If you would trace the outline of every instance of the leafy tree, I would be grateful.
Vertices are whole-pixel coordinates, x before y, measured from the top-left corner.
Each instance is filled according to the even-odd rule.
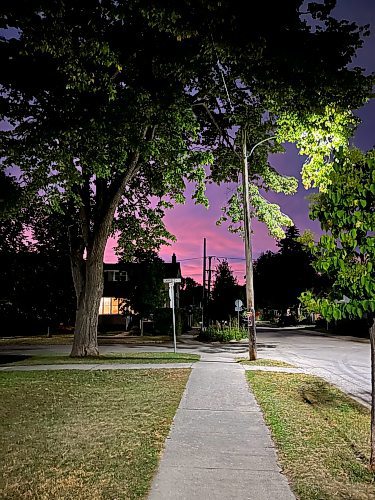
[[[3,5],[5,24],[20,29],[19,38],[1,41],[4,60],[2,112],[12,126],[2,133],[3,139],[1,151],[5,166],[17,165],[21,168],[23,181],[31,193],[37,193],[53,209],[66,212],[70,217],[69,230],[70,252],[77,303],[75,334],[72,352],[74,356],[97,355],[97,326],[99,303],[103,286],[102,262],[107,237],[117,228],[113,223],[116,213],[127,219],[124,250],[134,249],[138,240],[145,244],[148,233],[148,246],[157,247],[169,237],[161,221],[165,204],[161,199],[167,192],[173,200],[182,201],[184,187],[183,176],[201,183],[195,197],[202,200],[202,164],[209,160],[209,154],[192,150],[190,145],[197,132],[197,123],[190,106],[191,96],[185,92],[185,82],[176,71],[176,65],[182,64],[178,57],[171,63],[163,57],[163,53],[173,53],[180,42],[165,33],[136,3],[96,2],[90,6],[83,2],[59,2],[35,1],[20,9],[14,4]],[[160,200],[150,212],[150,198],[153,194]]]
[[[309,291],[301,296],[302,302],[312,311],[321,313],[326,319],[357,318],[367,317],[371,344],[372,374],[371,458],[370,466],[375,471],[375,276],[374,272],[375,248],[375,150],[362,155],[357,149],[337,155],[332,167],[326,192],[320,194],[312,208],[311,217],[320,221],[323,230],[328,232],[321,237],[319,242],[312,250],[315,257],[314,266],[319,273],[327,274],[332,283],[331,289],[322,296],[316,296]]]
[[[253,284],[251,236],[251,220],[256,217],[267,225],[270,235],[276,238],[285,237],[284,228],[292,225],[291,219],[281,211],[279,206],[268,201],[265,192],[272,191],[292,195],[297,189],[297,179],[283,176],[268,163],[268,153],[282,151],[281,144],[287,141],[296,143],[301,153],[308,157],[303,169],[303,180],[306,187],[312,184],[322,185],[331,166],[327,159],[338,146],[346,145],[356,122],[349,110],[360,106],[370,93],[371,81],[363,76],[358,68],[352,71],[346,67],[367,31],[352,24],[335,20],[329,15],[335,3],[327,1],[323,4],[309,3],[303,17],[300,11],[302,2],[292,2],[284,12],[279,11],[286,5],[266,4],[272,13],[264,24],[252,24],[258,15],[263,12],[262,6],[238,7],[234,15],[227,14],[223,19],[231,18],[240,31],[245,19],[251,34],[247,37],[236,31],[236,41],[223,26],[222,33],[210,32],[218,61],[211,74],[211,90],[198,101],[199,109],[206,117],[204,136],[209,144],[215,144],[212,178],[215,182],[238,182],[242,173],[242,182],[223,208],[223,215],[218,222],[229,221],[229,230],[244,235],[247,260],[247,310],[255,311]],[[249,359],[256,359],[256,330],[254,321],[249,331]],[[221,10],[228,8],[227,2],[221,2]],[[317,20],[320,24],[317,29],[310,28]],[[226,35],[233,53],[224,42]],[[325,51],[329,39],[330,47]]]
[[[234,307],[235,300],[242,297],[241,288],[238,284],[237,279],[234,277],[233,272],[226,259],[218,264],[215,270],[215,280],[212,292],[211,312],[214,319],[221,321],[228,321],[230,317],[234,314]]]

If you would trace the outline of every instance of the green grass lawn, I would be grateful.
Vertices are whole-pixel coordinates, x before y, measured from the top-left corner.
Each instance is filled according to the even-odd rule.
[[[6,366],[23,365],[21,366],[30,365],[59,364],[70,364],[74,363],[83,364],[103,364],[107,363],[130,364],[174,363],[189,363],[198,361],[200,357],[199,355],[178,353],[160,352],[133,352],[129,353],[107,353],[98,357],[70,358],[69,356],[53,355],[37,355],[18,361],[11,363],[7,363]]]
[[[0,462],[0,481],[1,499],[36,499],[81,500],[134,499],[145,498],[158,463],[159,456],[189,375],[190,369],[175,370],[157,370],[86,372],[71,371],[37,372],[14,372],[0,373],[0,389],[1,393],[0,422],[1,445]]]
[[[66,335],[53,335],[52,337],[48,337],[45,335],[34,336],[16,337],[0,338],[0,346],[3,345],[71,345],[73,342],[73,334],[68,334]],[[102,335],[99,334],[98,339],[98,345],[129,344],[144,344],[155,343],[172,342],[171,336],[147,336],[121,337]]]
[[[370,414],[368,410],[338,390],[321,379],[307,375],[263,372],[247,372],[248,380],[263,411],[278,449],[280,463],[294,490],[300,500],[324,500],[335,499],[356,500],[375,499],[375,476],[368,468],[370,449]]]
[[[238,359],[238,361],[242,364],[253,366],[268,366],[281,367],[296,368],[296,366],[289,363],[283,361],[270,359],[263,358],[252,361],[251,361],[247,359]]]

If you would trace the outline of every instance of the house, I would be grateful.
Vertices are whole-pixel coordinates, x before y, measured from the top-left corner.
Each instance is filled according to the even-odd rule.
[[[105,329],[112,328],[128,329],[130,323],[132,318],[137,315],[137,311],[133,311],[127,304],[127,296],[132,285],[131,279],[141,267],[141,263],[126,263],[108,264],[104,263],[104,287],[99,309],[99,329]],[[168,278],[181,278],[181,271],[180,264],[177,260],[174,253],[170,263],[162,262],[162,271],[163,279]],[[175,287],[175,308],[179,307],[179,287],[178,283]],[[165,308],[169,307],[168,292],[168,284],[165,284],[166,296]]]

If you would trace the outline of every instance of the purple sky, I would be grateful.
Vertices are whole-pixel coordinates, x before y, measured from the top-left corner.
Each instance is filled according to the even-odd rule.
[[[177,238],[177,242],[171,246],[162,248],[160,255],[164,260],[170,261],[173,251],[181,262],[183,276],[189,276],[201,282],[202,273],[203,237],[207,238],[207,255],[222,257],[235,257],[239,260],[228,260],[235,274],[242,283],[244,274],[244,251],[242,239],[238,236],[229,233],[225,226],[218,227],[214,224],[221,214],[220,209],[231,192],[230,186],[217,187],[210,185],[207,191],[210,202],[210,209],[195,205],[188,197],[185,205],[176,207],[165,217],[167,227]],[[365,45],[359,52],[353,65],[364,67],[367,73],[375,72],[375,0],[338,0],[334,13],[336,18],[353,21],[361,25],[370,24],[371,36],[365,39]],[[319,224],[308,219],[308,202],[305,197],[310,193],[300,185],[297,194],[293,197],[281,195],[268,195],[268,199],[280,204],[283,211],[291,217],[301,232],[307,228],[319,233]],[[353,143],[362,150],[367,150],[375,146],[375,100],[373,100],[358,112],[362,122],[358,129]],[[288,145],[286,154],[273,156],[272,164],[283,173],[293,175],[300,179],[300,172],[303,160],[294,146]],[[254,221],[253,248],[254,258],[267,249],[275,250],[275,241],[269,236],[264,225]],[[109,240],[105,256],[105,262],[115,262],[116,258],[113,251],[114,240]],[[213,266],[217,265],[218,261],[214,259]]]

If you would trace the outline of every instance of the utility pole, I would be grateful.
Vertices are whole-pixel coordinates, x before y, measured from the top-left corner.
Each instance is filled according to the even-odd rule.
[[[207,296],[207,312],[211,312],[210,306],[211,292],[211,272],[212,274],[211,264],[213,256],[209,256],[208,259],[209,264],[208,265],[208,277]],[[209,315],[209,323],[211,319],[211,318]]]
[[[204,238],[203,245],[203,270],[202,291],[202,331],[204,331],[205,325],[205,309],[206,295],[205,291],[206,281],[206,238]]]
[[[243,170],[242,180],[243,182],[243,198],[244,220],[245,257],[246,261],[246,307],[248,316],[248,320],[249,358],[251,360],[257,360],[256,339],[256,330],[255,317],[254,296],[252,252],[251,231],[250,201],[249,190],[249,179],[248,168],[247,145],[247,137],[246,130],[243,128],[241,133]]]

